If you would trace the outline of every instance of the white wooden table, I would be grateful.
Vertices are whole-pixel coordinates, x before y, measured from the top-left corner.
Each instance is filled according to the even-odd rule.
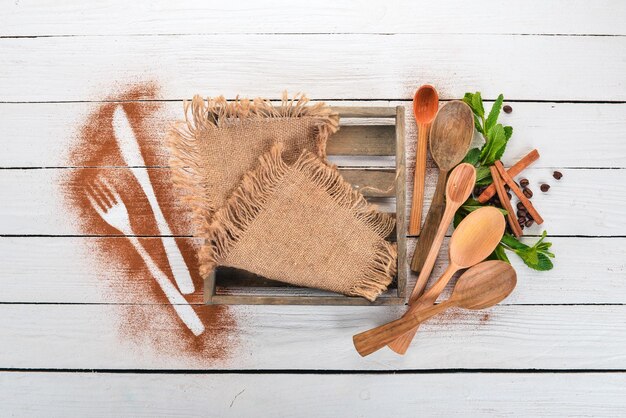
[[[626,400],[626,85],[626,3],[619,1],[553,1],[391,2],[319,0],[309,7],[300,2],[167,2],[10,0],[0,4],[0,399],[3,416],[381,416],[392,409],[404,415],[623,416]],[[206,320],[207,333],[221,338],[208,356],[190,354],[189,341],[176,341],[181,329],[170,307],[125,287],[130,281],[147,284],[151,279],[141,264],[134,269],[97,249],[122,242],[127,238],[86,233],[68,203],[64,180],[85,167],[70,167],[79,127],[107,100],[119,100],[126,85],[145,82],[158,85],[159,124],[181,117],[181,100],[195,94],[279,98],[283,88],[341,105],[406,105],[408,168],[412,174],[416,132],[409,102],[417,85],[434,83],[443,100],[458,98],[468,91],[481,91],[489,101],[502,92],[515,111],[501,118],[516,129],[504,159],[509,164],[536,146],[542,157],[526,174],[536,184],[534,202],[543,215],[557,255],[553,271],[535,274],[513,258],[519,277],[518,288],[506,302],[485,313],[456,313],[425,325],[404,358],[385,350],[363,359],[352,348],[351,334],[399,316],[400,307],[231,307],[221,322]],[[130,331],[122,326],[135,311],[145,316],[148,328]],[[537,190],[539,181],[549,181],[553,186],[545,196]],[[125,169],[99,166],[89,168],[107,173]],[[556,168],[565,174],[559,183],[550,176]],[[200,304],[200,290],[187,299]],[[442,253],[435,272],[440,272],[446,256]],[[427,193],[433,193],[432,168]],[[177,275],[185,266],[172,265]],[[153,138],[163,142],[163,132]]]

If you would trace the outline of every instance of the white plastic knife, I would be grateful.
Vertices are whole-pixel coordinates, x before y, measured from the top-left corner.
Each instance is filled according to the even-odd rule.
[[[122,106],[117,106],[113,116],[113,127],[121,152],[123,158],[128,166],[134,166],[145,167],[146,163],[140,151],[140,147],[126,114]],[[178,274],[174,274],[177,286],[182,294],[190,294],[194,292],[194,285],[188,269],[174,238],[172,237],[161,237],[170,266],[175,265],[183,266],[183,269]],[[154,214],[160,235],[164,235],[169,236],[173,235],[159,205],[146,168],[132,171],[133,172],[145,194]]]

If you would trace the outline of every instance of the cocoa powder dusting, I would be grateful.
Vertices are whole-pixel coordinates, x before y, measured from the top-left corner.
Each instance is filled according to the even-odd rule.
[[[145,194],[133,174],[133,168],[127,168],[120,152],[114,132],[112,119],[116,106],[123,106],[149,169],[149,175],[158,201],[173,234],[177,236],[190,236],[189,214],[180,203],[179,196],[171,183],[165,140],[170,123],[164,115],[161,103],[157,102],[158,86],[151,82],[127,87],[113,97],[117,102],[105,102],[94,111],[79,130],[70,152],[69,165],[77,168],[69,170],[61,188],[67,205],[85,235],[108,236],[94,238],[97,256],[104,280],[111,274],[110,263],[117,263],[116,271],[125,273],[124,286],[105,284],[114,300],[132,303],[120,306],[124,315],[120,320],[120,336],[134,342],[139,349],[146,343],[167,354],[182,355],[204,360],[224,360],[228,357],[236,324],[227,306],[206,306],[202,304],[202,281],[199,275],[193,238],[176,238],[177,242],[195,285],[195,294],[185,295],[207,329],[197,337],[180,320],[163,292],[148,270],[144,261],[127,239],[108,235],[122,235],[105,222],[93,209],[85,192],[87,186],[103,179],[120,194],[129,213],[134,234],[147,237],[139,240],[161,270],[175,283],[161,239],[153,236],[159,235],[157,224]]]

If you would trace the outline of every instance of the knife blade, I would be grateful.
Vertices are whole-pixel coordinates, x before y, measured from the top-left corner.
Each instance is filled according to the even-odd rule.
[[[141,153],[140,147],[127,116],[125,111],[122,106],[117,106],[113,116],[113,128],[121,151],[122,157],[128,166],[146,167],[146,163]],[[177,286],[182,294],[189,294],[194,292],[194,285],[189,270],[173,237],[161,237],[170,267],[175,264],[183,266],[183,269],[174,275]],[[170,236],[173,235],[160,207],[153,188],[147,169],[132,170],[132,171],[146,196],[153,212],[160,235]]]

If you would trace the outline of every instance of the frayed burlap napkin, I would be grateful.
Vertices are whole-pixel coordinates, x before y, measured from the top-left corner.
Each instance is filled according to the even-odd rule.
[[[353,296],[361,296],[372,301],[389,285],[396,271],[397,254],[395,245],[385,240],[395,226],[395,218],[375,210],[363,197],[341,178],[337,170],[325,163],[312,153],[306,150],[292,163],[287,160],[291,155],[287,146],[280,142],[259,159],[256,168],[247,173],[225,204],[213,216],[208,229],[208,237],[200,251],[201,272],[204,276],[218,266],[227,266],[246,270],[268,278],[301,286],[318,288]]]
[[[194,235],[205,238],[208,224],[214,211],[225,203],[226,199],[239,184],[244,174],[255,167],[259,156],[269,151],[276,142],[284,144],[284,156],[287,161],[294,161],[304,148],[324,158],[327,137],[338,129],[338,115],[322,103],[307,105],[308,99],[301,94],[290,101],[285,92],[281,106],[274,106],[269,101],[258,98],[253,100],[241,99],[229,102],[223,97],[205,100],[196,95],[191,103],[185,102],[185,121],[176,125],[170,137],[174,183],[184,189],[184,199],[189,205],[194,217]]]

